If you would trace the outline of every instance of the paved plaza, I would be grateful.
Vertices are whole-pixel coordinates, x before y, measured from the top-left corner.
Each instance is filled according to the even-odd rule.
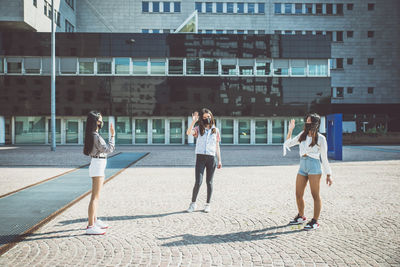
[[[225,146],[221,148],[223,168],[216,171],[214,179],[214,192],[210,214],[202,212],[206,195],[206,184],[202,185],[198,200],[198,211],[191,214],[184,212],[189,206],[194,180],[194,146],[122,146],[117,148],[117,152],[151,152],[147,156],[105,184],[101,196],[99,216],[111,226],[105,236],[86,236],[88,196],[82,199],[0,256],[0,266],[371,266],[400,266],[400,146],[344,147],[344,161],[331,161],[334,183],[331,188],[321,182],[322,211],[319,230],[307,232],[296,226],[288,226],[288,221],[297,214],[294,192],[295,178],[298,167],[298,150],[294,149],[284,159],[281,146]],[[53,153],[45,146],[0,147],[0,196],[7,193],[89,163],[89,159],[82,154],[82,147],[60,147]],[[305,192],[306,217],[312,218],[312,200],[309,187]]]

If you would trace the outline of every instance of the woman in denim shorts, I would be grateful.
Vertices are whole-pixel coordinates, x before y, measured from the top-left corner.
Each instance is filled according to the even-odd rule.
[[[306,116],[305,121],[304,130],[294,138],[292,138],[292,133],[295,126],[295,121],[291,120],[286,140],[284,144],[284,155],[286,155],[286,150],[290,151],[290,147],[297,145],[299,145],[300,157],[300,167],[297,175],[296,184],[296,198],[298,210],[298,214],[289,224],[303,224],[306,220],[304,213],[305,204],[303,197],[308,180],[314,202],[314,217],[306,225],[303,229],[310,230],[319,228],[318,220],[320,215],[321,208],[320,189],[320,182],[322,174],[321,165],[322,160],[322,166],[326,175],[326,182],[330,187],[332,183],[331,176],[332,172],[328,162],[327,151],[327,144],[325,136],[319,133],[320,121],[320,116],[314,113]]]

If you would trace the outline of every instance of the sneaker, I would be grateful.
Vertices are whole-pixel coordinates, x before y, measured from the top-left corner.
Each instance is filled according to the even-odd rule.
[[[196,203],[194,202],[192,202],[187,210],[187,212],[191,213],[192,212],[196,209]]]
[[[100,228],[96,225],[88,227],[87,226],[86,233],[88,235],[103,235],[107,232],[105,230]]]
[[[298,214],[294,219],[289,222],[289,224],[294,225],[302,224],[306,221],[306,217],[302,216],[301,216]]]
[[[205,213],[209,213],[211,209],[210,206],[210,205],[208,202],[205,206],[204,211]]]
[[[95,222],[95,225],[102,229],[108,229],[109,227],[107,224],[99,219],[98,218]]]
[[[319,228],[319,225],[315,219],[313,219],[305,225],[304,229],[307,230],[314,230]]]

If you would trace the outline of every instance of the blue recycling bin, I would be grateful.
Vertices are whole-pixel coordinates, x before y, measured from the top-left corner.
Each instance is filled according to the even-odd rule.
[[[342,160],[343,158],[342,147],[343,147],[342,138],[342,124],[343,118],[342,114],[331,114],[326,117],[327,140],[328,148],[328,157],[335,160]]]

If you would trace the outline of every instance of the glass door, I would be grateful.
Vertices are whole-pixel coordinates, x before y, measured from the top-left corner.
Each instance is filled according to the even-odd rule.
[[[56,119],[56,137],[56,143],[61,143],[61,119]],[[51,134],[51,119],[48,119],[48,143],[51,144],[52,137]]]
[[[170,143],[173,144],[182,144],[182,120],[178,119],[171,119],[170,122]]]
[[[146,144],[148,143],[147,139],[148,129],[148,123],[147,119],[136,119],[135,122],[135,144]]]
[[[239,144],[250,144],[250,120],[239,120],[239,132],[238,130],[239,138]]]
[[[116,143],[119,144],[132,144],[132,122],[130,117],[117,117],[116,122],[115,128],[116,134]]]
[[[264,121],[256,121],[255,124],[255,140],[256,144],[267,144],[268,140],[267,136],[268,134],[268,121],[266,120],[262,120]]]
[[[279,144],[284,142],[284,120],[273,120],[272,123],[272,143],[275,144]]]
[[[67,119],[66,122],[66,130],[65,128],[66,134],[66,143],[69,144],[78,144],[79,125],[79,123],[78,119]]]
[[[221,130],[221,143],[224,144],[233,144],[233,119],[222,119],[221,121],[222,125]]]
[[[152,128],[152,143],[155,144],[164,144],[165,142],[165,120],[163,119],[153,119]]]

